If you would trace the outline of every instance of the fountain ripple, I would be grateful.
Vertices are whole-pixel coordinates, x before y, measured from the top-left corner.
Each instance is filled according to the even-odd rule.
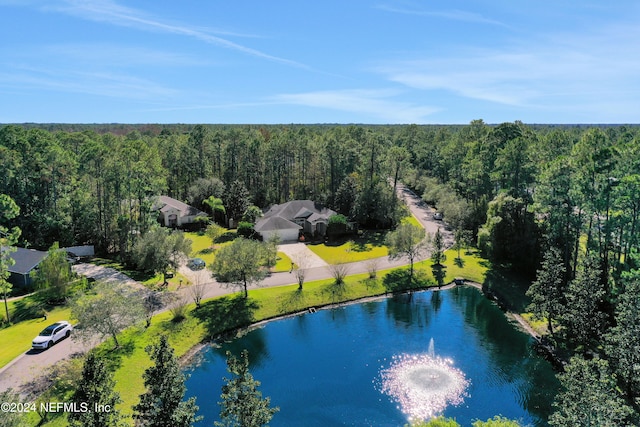
[[[399,404],[399,408],[411,421],[428,419],[438,415],[448,406],[461,404],[466,396],[465,391],[469,384],[462,371],[454,367],[452,360],[437,357],[432,354],[394,356],[391,366],[381,371],[381,392],[387,394],[391,399]]]

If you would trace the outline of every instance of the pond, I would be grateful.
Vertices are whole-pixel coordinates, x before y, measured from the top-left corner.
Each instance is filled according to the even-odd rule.
[[[545,426],[558,385],[550,364],[536,355],[531,346],[533,339],[511,324],[500,309],[474,288],[459,287],[448,290],[422,292],[334,308],[271,322],[233,341],[204,349],[197,362],[188,368],[187,396],[196,396],[201,415],[205,417],[199,425],[210,425],[219,418],[222,376],[228,376],[224,355],[228,349],[238,356],[244,348],[250,352],[250,371],[261,384],[260,389],[280,410],[273,418],[270,426],[401,426],[411,420],[440,414],[455,418],[463,426],[498,415],[520,420],[523,425]]]

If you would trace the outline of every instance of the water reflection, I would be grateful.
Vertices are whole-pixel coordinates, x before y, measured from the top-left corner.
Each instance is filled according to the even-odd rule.
[[[463,402],[469,383],[462,371],[454,367],[451,359],[436,357],[434,350],[434,340],[430,340],[428,354],[414,355],[404,354],[393,357],[390,367],[383,369],[380,374],[381,378],[381,384],[380,391],[399,404],[401,411],[412,421],[429,419],[440,414],[450,405],[458,405]]]
[[[431,304],[435,314],[436,313],[438,312],[442,304],[442,300],[441,293],[439,290],[433,290],[431,294]]]
[[[306,427],[334,425],[364,425],[391,426],[406,425],[408,416],[419,417],[433,413],[455,418],[461,425],[470,425],[475,419],[488,419],[497,414],[522,421],[523,425],[544,427],[558,385],[549,364],[530,352],[530,338],[515,329],[496,306],[471,287],[414,294],[411,300],[406,296],[347,306],[334,310],[319,310],[315,313],[270,323],[232,342],[220,343],[221,349],[208,349],[203,355],[202,363],[191,367],[191,376],[187,381],[187,397],[197,396],[203,421],[198,426],[208,426],[218,418],[220,408],[215,403],[227,374],[224,353],[228,349],[238,355],[242,349],[249,349],[252,375],[262,383],[260,391],[282,409],[270,423],[273,427],[300,426],[303,419]],[[427,408],[419,409],[424,400],[435,401]],[[437,402],[441,395],[447,395],[444,405]],[[380,394],[385,384],[390,395]],[[460,398],[464,403],[456,405]]]
[[[264,363],[270,359],[269,348],[267,344],[266,330],[262,327],[253,329],[240,339],[236,339],[228,342],[222,347],[218,346],[211,347],[213,352],[226,359],[226,352],[229,351],[238,358],[243,350],[248,350],[249,354],[249,364],[251,369],[261,367]]]
[[[386,312],[387,316],[393,319],[396,326],[400,326],[408,330],[415,327],[424,328],[428,326],[431,316],[430,304],[426,304],[426,302],[419,298],[414,299],[412,292],[407,294],[402,294],[391,297],[386,300]]]

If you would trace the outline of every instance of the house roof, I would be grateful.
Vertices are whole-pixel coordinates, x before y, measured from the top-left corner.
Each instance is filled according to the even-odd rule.
[[[308,222],[313,223],[320,221],[325,221],[327,220],[329,216],[323,214],[317,213],[313,213],[308,217],[306,218]]]
[[[15,265],[9,266],[8,270],[13,273],[21,274],[25,275],[30,273],[48,254],[46,251],[40,251],[31,249],[19,248],[19,247],[9,255],[15,261]],[[2,251],[6,251],[6,247],[2,247]]]
[[[281,204],[272,206],[264,215],[264,219],[271,216],[279,216],[289,220],[292,220],[296,218],[306,218],[313,214],[317,214],[323,217],[327,218],[337,213],[334,211],[327,208],[320,204],[310,200],[295,200]]]
[[[312,215],[314,214],[314,213],[305,207],[302,207],[294,216],[293,218],[307,218]]]
[[[153,208],[154,210],[158,210],[164,213],[171,209],[175,209],[179,211],[182,216],[191,216],[204,215],[205,213],[196,208],[185,203],[167,196],[159,196]]]
[[[254,230],[258,232],[267,231],[279,230],[294,229],[299,230],[303,228],[299,225],[282,217],[276,216],[265,218],[260,219],[255,225]]]
[[[294,222],[295,219],[305,219],[311,223],[326,220],[337,212],[327,208],[320,204],[310,200],[295,200],[278,205],[273,205],[256,224],[254,229],[259,232],[264,231],[289,229],[293,228],[300,229],[303,228]]]

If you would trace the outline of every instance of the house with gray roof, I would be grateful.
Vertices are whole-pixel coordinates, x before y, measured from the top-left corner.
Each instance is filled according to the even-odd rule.
[[[31,279],[30,274],[40,263],[43,259],[47,256],[48,252],[16,247],[14,251],[10,253],[10,258],[14,259],[14,265],[9,266],[8,270],[10,273],[9,282],[16,286],[23,287],[31,285]],[[3,246],[2,251],[8,250]]]
[[[336,212],[327,208],[320,204],[310,200],[296,200],[273,206],[268,210],[264,214],[256,223],[254,228],[256,232],[260,233],[264,240],[270,239],[273,235],[277,233],[281,241],[296,241],[301,233],[306,233],[315,236],[322,236],[326,235],[329,217],[336,214]]]
[[[194,224],[196,217],[206,217],[206,214],[198,209],[185,203],[167,196],[159,196],[153,205],[152,209],[158,211],[160,224],[167,227],[182,227],[189,224]]]

